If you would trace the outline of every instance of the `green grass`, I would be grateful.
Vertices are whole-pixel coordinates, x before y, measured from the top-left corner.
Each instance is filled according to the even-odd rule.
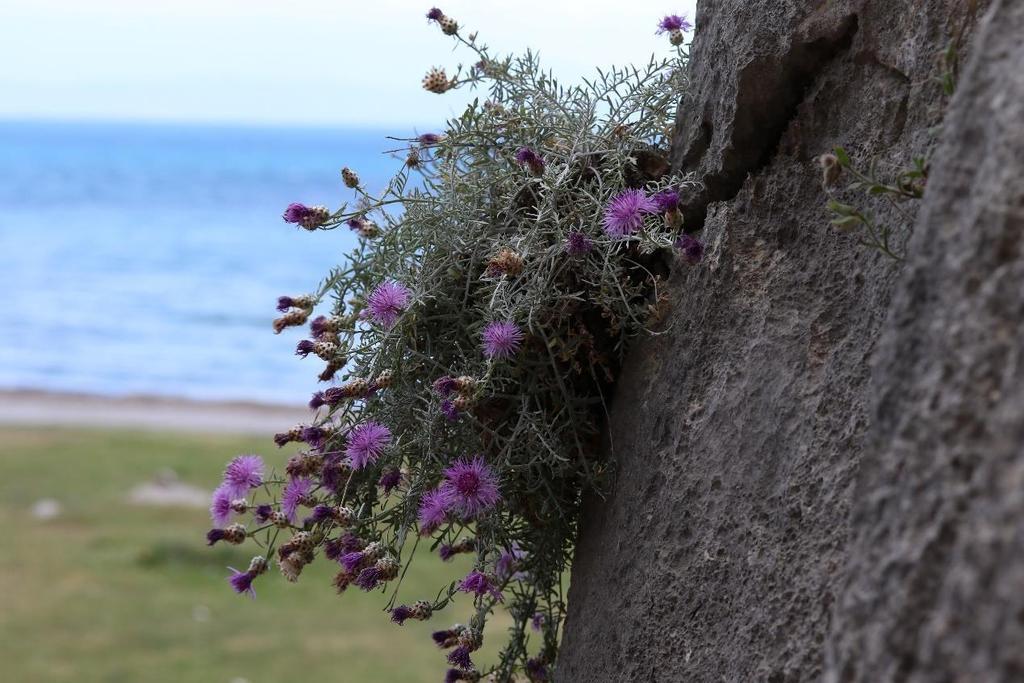
[[[329,583],[334,569],[322,558],[307,568],[297,585],[286,583],[274,569],[258,581],[256,601],[235,595],[226,583],[227,565],[244,568],[256,547],[206,548],[204,538],[209,518],[204,510],[136,506],[126,502],[129,489],[169,467],[185,482],[212,488],[229,456],[244,452],[260,452],[279,467],[287,457],[262,440],[220,436],[191,436],[92,430],[5,428],[0,429],[0,520],[7,540],[0,556],[0,679],[21,683],[75,682],[273,683],[302,680],[404,682],[441,681],[446,665],[428,633],[466,619],[471,606],[468,600],[426,622],[394,626],[382,610],[385,600],[381,593],[365,594],[353,588],[338,597]],[[435,596],[440,587],[469,570],[469,557],[447,564],[423,554],[401,584],[400,602]],[[42,522],[31,515],[32,504],[43,498],[57,499],[64,508],[59,518]],[[493,646],[507,620],[493,618],[487,638]],[[493,658],[493,651],[485,645],[479,664]]]

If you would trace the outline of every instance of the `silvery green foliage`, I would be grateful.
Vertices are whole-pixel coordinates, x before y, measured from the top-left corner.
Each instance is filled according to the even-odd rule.
[[[609,199],[631,186],[651,194],[669,188],[686,190],[687,181],[666,175],[668,137],[684,85],[684,51],[641,68],[613,69],[579,85],[564,86],[540,68],[536,55],[495,59],[486,47],[457,33],[451,38],[475,53],[475,66],[459,69],[445,88],[469,87],[485,94],[449,124],[438,140],[407,139],[395,153],[402,166],[380,195],[369,195],[349,171],[345,184],[355,186],[352,200],[314,228],[353,228],[362,235],[357,249],[323,281],[315,299],[337,329],[322,357],[332,361],[351,396],[320,409],[312,423],[332,434],[312,450],[310,463],[346,450],[346,431],[371,421],[387,426],[394,438],[380,457],[362,469],[344,469],[345,485],[333,488],[315,471],[313,492],[302,503],[348,507],[353,517],[293,523],[293,531],[309,531],[316,554],[345,531],[366,542],[377,542],[408,571],[415,571],[416,547],[450,545],[471,538],[477,568],[495,590],[477,596],[459,592],[457,576],[435,596],[404,595],[399,577],[383,583],[389,607],[426,600],[414,617],[444,621],[443,609],[453,600],[475,600],[475,616],[449,643],[475,650],[491,611],[504,606],[514,622],[498,663],[475,671],[508,681],[519,670],[535,681],[552,675],[566,605],[563,590],[584,494],[598,492],[608,473],[600,438],[607,400],[628,340],[655,325],[661,286],[654,270],[681,231],[678,212],[649,215],[640,231],[623,239],[606,235],[601,226]],[[453,460],[480,455],[500,480],[500,503],[471,520],[454,513],[433,533],[423,534],[417,518],[422,495],[437,488]],[[367,305],[369,295],[384,282],[401,283],[412,295],[393,326],[376,321]],[[492,321],[513,321],[523,330],[523,342],[510,357],[488,359],[481,349],[482,330]],[[572,232],[584,234],[592,247],[588,254],[567,252],[567,238]],[[381,475],[401,468],[401,484],[386,496],[378,484]],[[432,385],[442,377],[456,378],[456,388],[444,397]],[[538,154],[543,164],[517,162],[516,153],[524,146]],[[339,589],[353,580],[341,570]]]

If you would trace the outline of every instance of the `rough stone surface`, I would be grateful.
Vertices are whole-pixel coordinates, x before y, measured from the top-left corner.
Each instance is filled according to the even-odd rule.
[[[702,224],[709,251],[701,267],[676,266],[669,285],[675,307],[666,331],[639,344],[626,366],[612,409],[610,440],[619,475],[607,500],[590,503],[577,549],[558,679],[562,681],[1024,681],[1024,258],[1019,247],[1024,227],[1024,2],[993,0],[976,28],[961,1],[876,2],[779,0],[706,0],[699,6],[692,67],[693,95],[680,107],[675,167],[694,171],[707,188],[689,200],[689,225]],[[827,228],[826,200],[814,156],[842,144],[855,160],[897,168],[934,149],[932,174],[924,200],[903,207],[918,216],[903,266]],[[937,56],[963,24],[971,52],[952,103],[941,94]],[[880,203],[862,205],[893,226],[906,219]]]

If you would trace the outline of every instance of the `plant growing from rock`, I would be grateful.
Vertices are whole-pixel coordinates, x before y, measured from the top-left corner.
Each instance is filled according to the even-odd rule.
[[[281,298],[274,330],[309,324],[310,338],[299,343],[297,353],[324,361],[318,379],[332,384],[313,395],[311,420],[275,435],[276,444],[303,443],[306,447],[274,474],[254,455],[232,460],[213,500],[209,543],[259,541],[267,550],[243,571],[235,569],[229,581],[239,593],[252,593],[254,582],[273,564],[291,582],[317,557],[338,564],[334,588],[384,591],[391,621],[443,619],[443,610],[456,599],[472,600],[476,611],[467,625],[441,624],[434,635],[450,666],[446,680],[511,680],[519,671],[532,681],[551,679],[566,606],[563,590],[584,494],[599,490],[608,473],[600,438],[607,399],[629,339],[646,331],[663,301],[657,267],[676,245],[680,264],[700,261],[702,244],[683,230],[679,196],[690,189],[690,181],[669,176],[666,154],[675,108],[685,86],[683,50],[641,68],[611,69],[580,85],[564,86],[541,68],[535,55],[498,57],[435,7],[427,18],[474,55],[472,67],[429,71],[422,87],[438,94],[464,86],[486,92],[440,133],[401,139],[401,167],[380,194],[370,194],[353,169],[344,168],[341,179],[355,197],[335,211],[293,203],[283,218],[307,230],[352,229],[359,237],[358,248],[309,295]],[[445,559],[464,552],[475,557],[474,569],[430,596],[404,596],[400,584],[424,544]],[[503,605],[514,624],[497,663],[484,670],[473,661],[489,615]],[[688,25],[682,17],[667,17],[658,25],[676,46]]]
[[[836,147],[832,153],[823,155],[818,159],[823,173],[823,185],[831,196],[826,206],[832,217],[830,223],[842,232],[857,232],[859,243],[875,249],[895,260],[903,260],[907,243],[913,228],[914,219],[900,204],[906,200],[918,200],[922,198],[928,175],[928,167],[924,158],[914,158],[911,167],[900,169],[890,181],[883,181],[874,163],[866,172],[857,168],[844,148]],[[856,206],[838,201],[829,188],[837,183],[844,173],[852,178],[845,188],[847,192],[862,192],[871,197],[883,197],[895,210],[905,222],[895,227],[877,221],[871,213]]]

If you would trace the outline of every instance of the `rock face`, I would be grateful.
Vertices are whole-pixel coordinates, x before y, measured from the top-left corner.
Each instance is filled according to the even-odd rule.
[[[691,69],[692,95],[680,108],[674,163],[705,182],[685,212],[691,228],[701,223],[709,251],[700,267],[677,266],[669,284],[675,307],[666,330],[633,350],[611,410],[610,445],[618,476],[608,499],[591,501],[577,548],[558,681],[858,681],[1024,681],[1024,180],[1024,1],[980,2],[976,22],[965,0],[873,1],[705,0],[699,9]],[[857,198],[884,225],[915,225],[902,265],[828,228],[822,179],[813,157],[841,144],[861,167],[905,168],[915,156],[930,155],[931,173],[924,199],[895,208]],[[937,58],[959,34],[965,54],[955,95],[947,99],[938,81],[949,69]]]

